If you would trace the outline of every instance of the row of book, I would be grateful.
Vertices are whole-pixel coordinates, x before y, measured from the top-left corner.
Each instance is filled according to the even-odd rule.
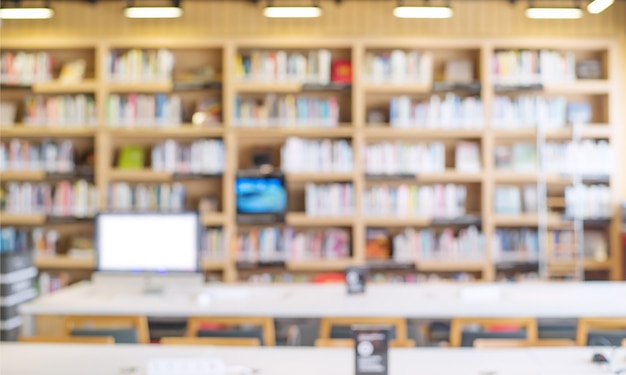
[[[147,82],[162,81],[171,81],[175,58],[172,53],[165,49],[149,50],[131,49],[126,51],[111,51],[107,56],[105,64],[109,81],[118,82],[141,81]]]
[[[205,259],[214,260],[222,260],[226,259],[226,239],[222,228],[207,228],[203,233],[201,239],[201,248]]]
[[[105,113],[106,121],[107,125],[115,127],[165,127],[179,125],[182,123],[182,98],[178,95],[173,95],[169,96],[165,94],[148,95],[138,94],[121,95],[113,94],[108,97],[106,102]]]
[[[538,206],[538,200],[537,185],[514,186],[499,185],[495,187],[494,200],[494,206],[496,214],[510,214],[533,213],[537,212]]]
[[[272,51],[253,51],[249,53],[239,53],[236,58],[236,63],[235,67],[237,75],[244,80],[255,81],[290,82],[324,84],[330,83],[331,79],[331,66],[332,56],[330,51],[325,49],[311,50],[306,54],[298,52],[289,52],[284,50]]]
[[[52,79],[52,59],[49,53],[45,52],[30,52],[20,51],[18,52],[3,52],[0,56],[0,84],[11,85],[30,85],[37,82],[47,81]]]
[[[496,169],[505,170],[509,170],[519,172],[536,172],[538,164],[537,159],[537,151],[535,143],[520,142],[516,142],[511,145],[496,145],[494,149],[494,165]]]
[[[328,139],[322,140],[313,140],[296,137],[288,137],[281,149],[281,168],[284,172],[291,173],[314,172],[351,172],[353,169],[353,155],[352,148],[349,142],[345,140],[336,140],[332,141]]]
[[[365,191],[363,197],[363,211],[366,216],[374,216],[405,217],[409,216],[427,218],[444,218],[448,219],[461,217],[466,215],[466,202],[467,190],[464,185],[448,184],[425,185],[421,186],[402,184],[400,185],[383,185],[368,187]]]
[[[82,95],[35,96],[29,96],[24,99],[24,110],[23,121],[25,125],[34,126],[97,126],[96,104],[92,95]]]
[[[56,274],[52,274],[48,272],[41,272],[38,278],[38,283],[39,295],[41,296],[53,293],[69,285],[71,281],[70,274],[63,272]]]
[[[494,53],[492,62],[493,72],[493,79],[496,84],[511,85],[524,85],[540,83],[555,83],[572,82],[576,80],[576,59],[574,53],[570,52],[565,53],[556,51],[544,50],[499,50]]]
[[[56,252],[57,242],[60,234],[55,230],[46,230],[43,228],[34,228],[30,229],[11,227],[0,228],[0,253],[9,253],[16,252],[33,251],[38,255],[54,255]]]
[[[398,128],[420,128],[443,129],[478,129],[484,127],[484,113],[482,101],[479,97],[467,96],[469,97],[461,97],[452,93],[448,93],[442,98],[438,95],[432,95],[429,100],[425,100],[413,102],[410,96],[404,95],[391,98],[389,106],[389,120],[391,127]]]
[[[271,263],[278,262],[344,259],[350,257],[350,234],[348,230],[332,228],[296,232],[293,228],[287,227],[283,229],[275,227],[255,229],[239,233],[236,238],[234,246],[237,254],[237,260],[241,262],[256,263]]]
[[[305,187],[305,211],[307,216],[349,216],[354,214],[354,191],[352,183],[341,183],[323,184],[307,183]]]
[[[433,66],[433,55],[429,52],[405,51],[396,49],[389,52],[380,53],[366,52],[364,60],[363,73],[367,82],[378,83],[392,83],[397,84],[418,83],[429,84],[432,82]]]
[[[558,173],[592,175],[612,174],[615,166],[615,161],[613,151],[610,145],[607,141],[602,140],[596,141],[587,139],[580,142],[567,142],[563,143],[549,142],[544,145],[543,150],[542,166],[544,171],[552,173]]]
[[[110,210],[121,211],[181,211],[185,209],[186,190],[183,184],[178,183],[168,184],[167,183],[146,185],[141,183],[134,186],[124,183],[112,183],[108,189],[107,206]]]
[[[65,173],[70,172],[74,170],[74,147],[72,142],[68,140],[60,141],[52,141],[46,140],[38,144],[27,140],[13,139],[8,144],[0,143],[0,171],[7,170],[44,170],[48,172]]]
[[[154,171],[162,171],[180,174],[218,174],[223,172],[225,164],[225,153],[223,141],[220,139],[206,139],[192,142],[191,144],[183,144],[174,140],[170,140],[154,145],[151,152],[151,166]]]
[[[483,234],[474,226],[470,226],[455,233],[454,229],[446,228],[440,232],[430,229],[417,230],[409,227],[393,237],[393,260],[397,262],[434,261],[482,261],[485,257],[485,243]]]
[[[492,254],[495,262],[533,262],[538,261],[539,255],[539,238],[537,229],[520,228],[518,229],[496,229],[492,243]]]
[[[96,213],[98,202],[98,192],[96,187],[84,180],[79,180],[73,183],[63,180],[54,185],[46,183],[8,183],[6,186],[5,197],[4,208],[7,212],[15,214],[43,214],[55,216],[89,217]]]
[[[324,127],[336,127],[339,122],[339,106],[336,98],[322,98],[306,96],[287,95],[281,96],[270,94],[261,99],[236,97],[235,102],[235,125],[240,126],[301,126]]]
[[[476,280],[476,275],[465,273],[459,273],[443,276],[439,274],[421,273],[408,273],[404,274],[377,272],[370,272],[367,277],[367,282],[377,284],[400,284],[454,282],[466,283]],[[242,278],[241,281],[254,284],[266,284],[277,283],[281,284],[290,283],[302,284],[307,283],[316,283],[339,282],[343,280],[343,276],[336,273],[325,273],[312,275],[308,274],[296,274],[288,272],[280,273],[265,273],[256,273]]]
[[[582,184],[574,186],[567,186],[565,189],[565,216],[571,218],[586,218],[590,219],[599,218],[610,218],[612,215],[611,194],[611,190],[609,186],[600,184],[594,185],[585,185]]]
[[[548,98],[535,95],[522,95],[514,97],[502,96],[496,96],[493,101],[492,106],[492,127],[500,129],[512,129],[531,128],[554,129],[563,128],[570,124],[588,124],[592,119],[592,110],[589,103],[577,102],[572,102],[568,103],[566,98],[562,96],[552,97]]]
[[[365,153],[365,170],[366,174],[375,175],[395,175],[412,174],[434,172],[441,172],[445,170],[445,161],[446,151],[444,143],[440,142],[424,143],[417,143],[401,141],[384,142],[367,145]]]

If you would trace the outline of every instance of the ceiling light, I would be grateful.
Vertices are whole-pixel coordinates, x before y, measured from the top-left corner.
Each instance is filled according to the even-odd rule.
[[[583,13],[580,8],[528,8],[525,13],[528,18],[537,19],[578,19],[582,17]]]
[[[395,17],[400,18],[450,18],[453,16],[453,12],[452,8],[448,7],[420,6],[398,6],[394,8],[393,13]]]
[[[598,14],[602,12],[614,3],[614,0],[593,0],[592,2],[588,4],[587,8],[588,12],[594,14]]]
[[[48,19],[54,16],[54,12],[51,8],[47,7],[40,8],[0,8],[0,19]]]
[[[322,9],[317,6],[273,6],[266,6],[263,11],[264,16],[270,18],[314,18],[322,16]]]
[[[169,7],[129,7],[125,8],[125,16],[128,18],[176,18],[181,17],[182,13],[183,13],[182,8],[175,6],[171,6]]]

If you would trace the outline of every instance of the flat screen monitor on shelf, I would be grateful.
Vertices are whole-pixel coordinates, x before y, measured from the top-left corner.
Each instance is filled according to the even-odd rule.
[[[200,249],[200,226],[198,214],[194,212],[184,212],[182,213],[101,213],[96,216],[95,223],[95,245],[97,256],[97,270],[103,272],[119,272],[152,274],[175,273],[199,273]]]
[[[265,173],[254,170],[248,171],[238,171],[235,182],[237,217],[237,222],[243,224],[268,224],[284,222],[285,214],[287,210],[287,191],[284,176],[281,172],[275,172]]]

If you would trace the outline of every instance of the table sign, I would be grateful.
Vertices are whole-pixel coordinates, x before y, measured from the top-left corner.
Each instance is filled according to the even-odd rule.
[[[346,269],[345,276],[348,294],[361,294],[365,292],[365,288],[367,275],[367,269],[362,267],[350,267]]]
[[[389,337],[390,327],[382,326],[356,325],[352,327],[355,344],[355,375],[388,375],[388,359]]]

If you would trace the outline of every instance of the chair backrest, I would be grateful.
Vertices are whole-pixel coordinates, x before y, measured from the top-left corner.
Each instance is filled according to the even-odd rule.
[[[450,332],[450,346],[455,347],[460,347],[463,341],[463,327],[466,325],[479,325],[483,327],[488,327],[494,325],[510,325],[525,329],[525,333],[517,332],[498,332],[472,333],[471,343],[467,342],[468,346],[472,346],[474,340],[481,338],[496,339],[494,338],[523,339],[530,342],[537,342],[538,334],[537,323],[535,319],[531,318],[454,318],[451,323]]]
[[[319,338],[315,340],[315,347],[340,347],[345,348],[354,347],[354,339],[329,339]],[[398,348],[415,347],[415,341],[408,339],[403,341],[399,340],[390,340],[389,345],[394,348]]]
[[[618,336],[626,336],[626,318],[579,318],[578,323],[576,337],[576,344],[579,346],[585,346],[589,344],[590,331],[593,329],[608,330],[623,330],[624,332],[619,333]],[[616,337],[614,341],[618,342],[626,337]],[[598,342],[599,345],[605,345],[601,342]],[[603,335],[597,334],[599,336]]]
[[[275,346],[275,330],[273,318],[267,317],[190,317],[187,321],[187,326],[186,337],[195,337],[202,336],[239,338],[252,337],[262,339],[262,344],[266,346]],[[202,331],[202,325],[209,324],[216,324],[228,327],[239,326],[255,326],[260,327],[262,337],[258,337],[258,331],[248,333],[244,331],[237,331],[233,332],[225,331]]]
[[[137,343],[146,344],[150,342],[149,332],[147,320],[144,316],[66,316],[64,319],[64,327],[66,336],[112,336],[116,343]]]
[[[394,339],[401,342],[407,342],[407,324],[405,318],[397,317],[385,317],[381,318],[375,317],[327,317],[321,319],[320,326],[319,339],[333,339],[331,333],[334,326],[368,325],[380,325],[391,326],[395,331],[395,335]]]
[[[113,337],[109,336],[102,336],[80,337],[71,336],[67,337],[61,336],[57,337],[51,336],[30,336],[28,337],[24,336],[18,338],[18,342],[25,343],[63,343],[86,344],[114,344],[115,342]]]
[[[565,339],[551,339],[539,340],[532,342],[526,340],[510,339],[476,339],[473,343],[473,348],[508,348],[531,347],[567,347],[576,345],[574,341]]]
[[[257,347],[261,345],[259,338],[225,338],[193,337],[163,337],[160,341],[161,344],[168,345],[176,345],[221,346],[240,346]]]

